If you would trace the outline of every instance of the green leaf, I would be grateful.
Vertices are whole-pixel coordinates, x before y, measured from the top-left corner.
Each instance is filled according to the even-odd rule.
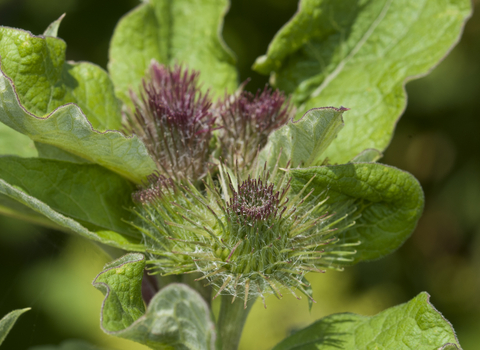
[[[330,315],[317,321],[311,325],[287,338],[277,345],[273,350],[324,350],[353,349],[357,350],[378,349],[390,349],[403,350],[420,349],[424,350],[455,349],[461,349],[452,326],[433,306],[429,301],[429,295],[424,291],[409,302],[390,308],[374,316],[364,316],[348,313]]]
[[[28,136],[34,141],[51,145],[75,155],[101,165],[135,182],[139,183],[155,170],[156,166],[148,154],[144,144],[135,136],[127,137],[116,131],[107,131],[103,133],[94,130],[80,108],[74,104],[70,104],[60,107],[44,119],[26,112],[19,102],[12,81],[0,73],[0,121],[19,132]]]
[[[146,313],[142,316],[143,301],[141,297],[141,281],[145,264],[144,256],[140,254],[129,254],[106,266],[104,271],[97,276],[93,282],[94,286],[106,295],[102,306],[101,321],[101,327],[106,333],[129,339],[146,345],[154,349],[214,350],[215,337],[214,326],[210,318],[210,312],[205,302],[197,292],[184,284],[170,284],[155,295],[148,306]]]
[[[301,0],[297,13],[277,34],[271,43],[265,56],[259,57],[254,66],[255,71],[270,75],[275,86],[293,95],[294,100],[299,107],[299,116],[311,107],[344,105],[352,110],[345,115],[346,127],[325,154],[335,163],[346,163],[357,154],[367,148],[385,149],[390,142],[395,125],[406,104],[405,83],[428,73],[448,52],[459,39],[464,23],[471,13],[471,0],[377,0],[362,2],[355,0]]]
[[[114,32],[110,47],[110,59],[108,68],[115,85],[116,95],[126,103],[130,104],[129,89],[137,93],[152,58],[165,65],[184,64],[189,68],[201,71],[200,80],[203,84],[204,90],[211,88],[214,95],[222,98],[225,91],[232,92],[237,88],[237,73],[235,67],[235,59],[221,37],[224,16],[229,6],[228,0],[207,0],[203,1],[181,0],[174,1],[162,0],[149,0],[140,5],[124,16],[119,22]]]
[[[9,313],[3,317],[0,321],[0,345],[2,344],[11,329],[19,317],[20,315],[29,310],[31,309],[29,308],[24,308],[26,309],[21,309],[15,310]]]
[[[299,190],[314,176],[311,186],[315,189],[314,194],[318,194],[327,189],[328,202],[332,205],[354,199],[357,209],[355,215],[361,214],[361,216],[349,230],[341,234],[340,239],[346,242],[360,242],[353,263],[377,259],[389,254],[398,248],[412,233],[423,210],[424,200],[423,192],[419,183],[412,175],[393,167],[374,163],[352,163],[348,164],[289,170],[293,178],[292,189]]]
[[[0,155],[7,154],[20,156],[25,157],[37,157],[37,151],[32,140],[28,137],[16,131],[4,124],[0,122]]]
[[[21,190],[25,193],[45,203],[56,211],[77,220],[134,237],[139,238],[138,234],[135,234],[131,226],[123,221],[133,217],[127,209],[133,207],[131,195],[135,190],[134,186],[123,178],[97,165],[89,164],[78,164],[53,160],[33,158],[27,159],[10,156],[8,157],[0,157],[0,179]]]
[[[65,16],[65,14],[62,14],[59,18],[50,24],[44,32],[43,34],[44,36],[48,36],[57,37],[59,27],[61,23],[61,22]]]
[[[2,72],[14,82],[18,96],[23,106],[30,112],[38,116],[43,116],[68,103],[75,103],[80,107],[87,117],[93,128],[101,131],[121,128],[121,119],[120,104],[115,96],[113,86],[107,73],[99,67],[90,63],[84,63],[65,62],[65,55],[66,45],[64,41],[53,36],[35,36],[26,31],[4,27],[0,27],[0,55]],[[51,28],[47,29],[49,34],[54,34],[59,24],[54,22]]]
[[[343,122],[342,115],[346,109],[343,108],[325,107],[309,110],[299,121],[292,121],[270,134],[266,145],[260,153],[260,163],[266,162],[271,169],[278,162],[278,167],[285,167],[288,161],[291,161],[291,167],[301,166],[305,167],[323,164],[324,157],[322,158],[323,153],[335,138],[343,126]]]
[[[371,162],[375,162],[380,159],[383,155],[379,150],[375,149],[366,149],[354,157],[350,162],[352,163]]]
[[[60,344],[58,346],[54,345],[47,345],[30,347],[29,350],[103,350],[101,349],[81,340],[66,340],[68,341],[64,341]]]
[[[131,206],[130,196],[133,186],[124,179],[113,173],[96,165],[83,165],[67,162],[39,159],[25,159],[13,157],[0,157],[0,193],[21,204],[20,216],[31,217],[22,208],[26,207],[46,217],[50,222],[64,230],[75,232],[87,238],[113,246],[129,250],[144,251],[145,247],[139,243],[140,238],[122,219],[128,219],[130,213],[125,209]],[[17,213],[13,208],[13,217]]]

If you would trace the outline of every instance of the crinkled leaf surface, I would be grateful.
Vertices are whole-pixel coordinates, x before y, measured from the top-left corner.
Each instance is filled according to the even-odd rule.
[[[347,110],[343,108],[326,107],[310,109],[299,121],[292,121],[270,134],[266,145],[260,154],[260,163],[266,162],[271,169],[278,162],[278,167],[285,167],[290,159],[292,167],[302,166],[304,167],[320,165],[323,161],[322,155],[327,148],[335,138],[343,126],[342,114]]]
[[[303,187],[314,176],[310,186],[315,189],[314,194],[318,194],[327,189],[328,202],[332,204],[354,199],[357,209],[355,214],[361,214],[354,226],[340,236],[341,240],[348,242],[355,242],[360,241],[353,263],[377,259],[394,251],[407,239],[414,229],[423,210],[424,200],[423,192],[419,183],[412,175],[393,167],[375,163],[351,163],[342,165],[324,166],[289,170],[293,178],[292,188],[297,190]]]
[[[9,313],[3,317],[0,321],[0,345],[2,344],[11,329],[19,317],[20,315],[29,310],[31,309],[29,308],[24,308],[26,309],[21,309],[15,310]]]
[[[272,82],[279,88],[294,95],[294,99],[299,107],[299,116],[310,108],[321,106],[346,106],[352,110],[345,116],[346,127],[325,154],[335,163],[345,163],[367,148],[385,149],[391,138],[396,122],[406,105],[405,82],[425,74],[440,61],[458,40],[465,21],[471,13],[471,0],[375,0],[371,1],[351,0],[302,0],[296,14],[277,34],[271,43],[265,56],[259,57],[254,66],[255,70],[264,74],[272,74]]]
[[[30,347],[29,350],[106,350],[105,348],[101,348],[101,349],[81,340],[67,340],[58,345],[46,345]]]
[[[182,284],[170,284],[155,295],[145,311],[141,293],[141,283],[145,261],[143,255],[134,253],[125,256],[107,265],[102,273],[97,276],[93,282],[94,286],[105,294],[101,315],[101,327],[107,333],[142,343],[154,349],[172,349],[181,350],[208,349],[213,350],[215,338],[214,326],[210,318],[210,312],[206,304],[199,294],[189,287]]]
[[[13,208],[14,213],[8,213],[14,216],[23,215],[29,219],[29,213],[23,209],[27,208],[46,217],[50,222],[67,231],[73,231],[87,238],[120,248],[134,250],[145,250],[144,246],[139,243],[141,237],[130,228],[122,219],[128,219],[130,215],[126,208],[132,206],[130,194],[133,190],[131,183],[119,176],[97,165],[89,164],[82,164],[34,158],[26,159],[13,157],[0,157],[0,193],[6,197],[16,201],[20,204],[20,208]]]
[[[12,81],[0,73],[0,121],[19,132],[28,136],[34,141],[54,146],[72,154],[101,165],[135,182],[139,183],[156,169],[155,164],[148,154],[144,144],[135,136],[127,138],[119,132],[113,131],[107,131],[103,133],[94,130],[82,111],[77,105],[69,104],[58,108],[45,118],[41,118],[26,111],[17,98]]]
[[[367,350],[373,349],[384,350],[394,349],[399,350],[418,350],[461,349],[451,324],[437,311],[429,301],[429,295],[424,292],[408,302],[388,309],[374,316],[364,316],[348,313],[330,315],[317,321],[311,325],[287,338],[277,345],[273,350],[333,350],[344,349]]]
[[[202,1],[186,0],[148,0],[123,17],[118,24],[113,35],[110,48],[110,59],[108,68],[115,85],[116,94],[126,103],[130,103],[129,90],[137,91],[152,59],[167,65],[177,64],[184,64],[190,68],[201,72],[200,79],[205,89],[210,88],[214,95],[222,97],[226,90],[233,92],[237,87],[237,75],[234,58],[221,37],[224,16],[229,6],[228,0],[206,0]]]
[[[18,96],[23,106],[30,112],[38,116],[45,116],[57,108],[68,103],[75,103],[80,107],[94,128],[101,131],[109,129],[119,129],[121,125],[120,103],[115,96],[113,86],[107,73],[99,67],[93,64],[84,62],[80,63],[65,62],[66,43],[62,40],[53,36],[34,36],[29,32],[22,30],[4,27],[0,27],[0,56],[2,72],[14,82]],[[52,28],[46,31],[50,34],[55,34],[55,21]]]

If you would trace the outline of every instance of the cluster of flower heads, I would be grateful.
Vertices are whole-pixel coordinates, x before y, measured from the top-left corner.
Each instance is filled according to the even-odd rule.
[[[126,116],[126,128],[129,133],[134,133],[144,142],[155,161],[160,172],[176,179],[200,179],[204,177],[215,160],[211,157],[221,158],[230,166],[236,164],[240,167],[250,167],[259,149],[264,146],[270,133],[274,130],[286,124],[289,118],[293,117],[292,109],[284,94],[278,90],[274,91],[267,87],[255,95],[243,90],[244,84],[236,94],[231,95],[225,94],[224,98],[214,103],[208,91],[203,94],[199,82],[199,72],[191,71],[177,65],[170,69],[153,61],[149,70],[149,78],[144,81],[141,96],[131,95],[136,109]]]
[[[145,143],[158,165],[158,171],[149,176],[147,183],[133,195],[139,220],[132,224],[143,233],[151,258],[152,270],[163,275],[200,273],[199,279],[217,287],[216,296],[226,293],[243,299],[246,307],[249,297],[272,293],[281,298],[281,289],[287,289],[298,298],[294,290],[298,290],[312,299],[310,286],[304,275],[309,272],[324,272],[326,268],[340,269],[345,260],[350,262],[356,243],[342,243],[338,236],[354,224],[355,203],[349,201],[331,206],[325,192],[315,195],[308,183],[299,190],[293,190],[288,169],[278,169],[278,163],[270,169],[258,159],[259,150],[266,144],[270,133],[286,124],[291,117],[292,109],[284,94],[266,88],[254,95],[241,89],[238,93],[213,104],[208,93],[202,94],[199,89],[198,74],[179,67],[167,68],[153,62],[150,72],[150,79],[144,82],[141,98],[134,96],[135,112],[128,125]]]

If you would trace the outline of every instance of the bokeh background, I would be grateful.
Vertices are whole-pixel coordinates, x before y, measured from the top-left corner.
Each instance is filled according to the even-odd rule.
[[[430,293],[432,302],[454,326],[464,350],[479,349],[480,339],[480,16],[475,14],[466,25],[464,34],[459,44],[444,61],[427,77],[408,83],[409,104],[398,125],[392,142],[381,161],[409,171],[420,180],[426,195],[425,211],[414,234],[397,252],[380,261],[361,264],[340,273],[332,272],[319,276],[311,276],[315,298],[318,302],[309,314],[306,300],[299,301],[287,295],[281,302],[272,297],[267,299],[268,309],[257,303],[249,316],[240,349],[269,349],[288,334],[328,314],[347,311],[371,316],[384,309],[408,301],[423,290]],[[99,328],[99,312],[102,296],[90,283],[109,258],[101,249],[88,241],[0,215],[0,316],[16,308],[33,307],[30,311],[22,316],[3,345],[5,349],[27,349],[34,345],[57,344],[66,339],[79,338],[109,349],[147,349],[137,344],[104,335]],[[109,40],[118,18],[138,4],[138,0],[0,0],[0,25],[27,29],[36,34],[41,34],[50,22],[67,12],[58,35],[68,43],[67,59],[91,61],[105,68],[107,63]],[[255,58],[264,53],[273,35],[293,14],[297,8],[296,0],[234,0],[225,21],[224,36],[229,46],[236,52],[241,79],[253,78],[248,87],[251,91],[263,87],[268,79],[249,70]]]

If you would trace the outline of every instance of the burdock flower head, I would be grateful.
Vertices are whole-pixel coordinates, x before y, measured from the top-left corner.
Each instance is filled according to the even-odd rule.
[[[295,289],[311,298],[309,282],[303,277],[309,272],[324,272],[326,268],[341,269],[342,262],[349,260],[348,256],[355,253],[351,244],[339,243],[338,235],[355,223],[351,215],[356,209],[351,201],[336,207],[328,206],[326,193],[313,196],[308,184],[295,193],[291,188],[288,174],[276,168],[270,173],[264,169],[255,177],[245,177],[221,167],[217,182],[209,176],[204,183],[204,190],[200,190],[191,184],[183,185],[158,174],[150,176],[151,186],[135,193],[134,198],[138,205],[136,212],[141,219],[137,226],[144,234],[145,240],[152,258],[153,269],[164,275],[199,272],[202,276],[197,280],[204,280],[218,288],[217,294],[232,294],[233,300],[240,296],[246,305],[249,297],[273,293],[278,297],[282,296],[281,289],[287,289],[298,298]]]
[[[195,71],[189,71],[180,66],[168,68],[153,61],[150,67],[149,79],[144,80],[141,97],[131,94],[136,108],[133,114],[127,117],[127,129],[140,137],[145,144],[157,164],[158,169],[165,174],[176,179],[197,179],[203,177],[207,170],[209,154],[209,145],[215,120],[211,111],[212,103],[208,93],[202,93],[199,88],[198,78],[199,73]]]
[[[288,290],[297,297],[296,291],[300,291],[312,299],[310,286],[304,275],[309,272],[323,272],[328,268],[341,269],[343,264],[356,251],[351,247],[359,243],[343,243],[338,236],[355,223],[356,206],[352,200],[330,205],[326,192],[314,194],[309,182],[300,189],[292,189],[288,163],[283,162],[285,157],[280,150],[276,163],[262,161],[260,149],[264,149],[272,132],[286,125],[292,115],[292,109],[283,93],[266,88],[254,94],[242,90],[213,105],[207,94],[202,94],[198,88],[198,74],[179,67],[168,69],[156,63],[151,65],[150,79],[144,82],[142,97],[134,100],[136,105],[135,118],[130,120],[131,129],[143,138],[158,165],[158,171],[150,176],[147,183],[133,195],[139,220],[133,224],[143,235],[151,257],[149,261],[152,270],[163,275],[197,273],[208,284],[216,286],[218,294],[231,294],[234,301],[237,297],[244,299],[245,307],[250,297],[272,293],[281,298],[283,290]]]

